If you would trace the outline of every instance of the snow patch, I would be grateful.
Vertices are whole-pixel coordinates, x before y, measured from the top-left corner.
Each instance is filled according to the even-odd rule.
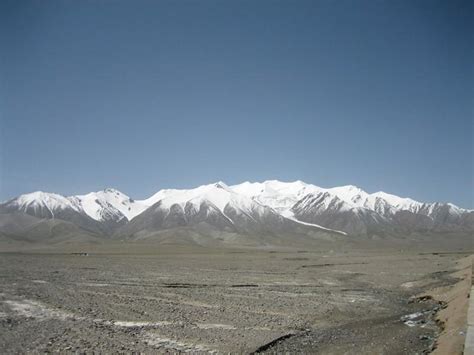
[[[423,327],[426,322],[425,321],[425,313],[428,313],[426,312],[418,312],[410,314],[401,317],[401,321],[406,325],[410,327],[421,326]]]
[[[309,223],[301,221],[300,221],[294,217],[293,212],[289,211],[284,211],[282,214],[284,217],[300,224],[316,227],[318,228],[332,232],[339,233],[343,235],[347,235],[347,233],[345,232],[327,228],[319,225],[317,224]]]

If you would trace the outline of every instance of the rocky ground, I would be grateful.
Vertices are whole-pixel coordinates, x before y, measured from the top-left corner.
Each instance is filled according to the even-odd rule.
[[[457,261],[469,252],[446,253],[392,249],[362,249],[341,251],[327,250],[226,250],[196,249],[166,246],[137,253],[124,246],[122,250],[114,249],[114,254],[77,248],[76,252],[34,253],[0,253],[0,347],[4,353],[101,352],[207,352],[224,353],[281,352],[393,354],[428,352],[441,329],[434,319],[434,314],[444,305],[428,297],[416,297],[430,289],[450,286],[457,280],[449,275]]]

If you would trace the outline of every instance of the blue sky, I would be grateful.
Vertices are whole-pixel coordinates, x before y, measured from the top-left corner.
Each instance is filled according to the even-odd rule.
[[[325,187],[352,184],[371,192],[380,190],[425,201],[451,201],[463,207],[474,208],[473,163],[474,8],[471,0],[391,0],[251,1],[185,0],[176,1],[64,0],[6,1],[0,4],[0,201],[35,189],[75,195],[111,186],[140,199],[166,187],[186,188],[221,180],[229,184],[270,179],[301,180]]]

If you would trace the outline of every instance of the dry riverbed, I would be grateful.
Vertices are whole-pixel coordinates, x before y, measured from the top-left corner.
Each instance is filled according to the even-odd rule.
[[[258,251],[193,249],[168,246],[143,253],[130,253],[125,246],[121,253],[109,254],[87,250],[88,256],[67,252],[51,254],[29,253],[0,253],[0,347],[4,353],[33,352],[159,352],[279,352],[415,354],[429,351],[436,346],[435,341],[442,328],[436,316],[446,303],[435,298],[421,296],[431,290],[452,287],[458,279],[451,274],[466,253],[436,253],[411,250],[356,250],[341,252],[326,250],[262,250]]]

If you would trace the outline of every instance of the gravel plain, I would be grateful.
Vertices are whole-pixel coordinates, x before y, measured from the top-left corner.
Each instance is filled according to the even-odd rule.
[[[434,287],[448,286],[457,281],[448,275],[465,252],[444,253],[394,249],[320,250],[219,250],[165,246],[133,253],[124,245],[123,250],[112,253],[84,248],[77,251],[89,253],[82,255],[66,251],[51,253],[0,253],[0,347],[3,353],[44,353],[65,352],[90,353],[94,352],[119,353],[195,352],[210,353],[298,352],[333,354],[348,353],[421,354],[435,347],[435,340],[441,329],[434,319],[435,314],[443,305],[435,300],[419,295]]]

